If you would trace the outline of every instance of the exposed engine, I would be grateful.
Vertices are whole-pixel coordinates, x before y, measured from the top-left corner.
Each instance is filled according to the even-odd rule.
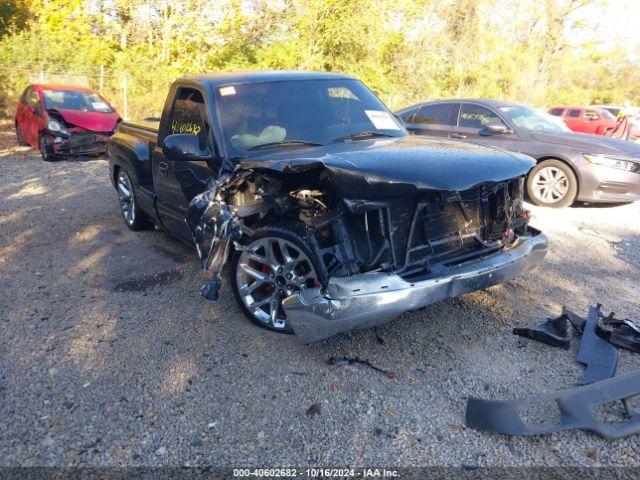
[[[189,217],[194,229],[202,235],[196,237],[203,263],[218,276],[232,241],[239,248],[243,231],[249,232],[263,224],[295,222],[302,226],[310,247],[315,251],[323,269],[323,278],[378,271],[393,272],[406,279],[414,280],[442,271],[448,267],[507,249],[526,231],[527,218],[523,206],[523,178],[483,184],[464,191],[422,191],[409,196],[374,200],[341,198],[331,192],[331,186],[317,175],[309,188],[289,184],[286,177],[280,178],[248,171],[237,177],[221,182],[215,195],[199,196],[194,199]],[[199,213],[192,211],[198,205]]]

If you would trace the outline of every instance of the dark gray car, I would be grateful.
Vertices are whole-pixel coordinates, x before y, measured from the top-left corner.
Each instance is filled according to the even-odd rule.
[[[562,123],[550,116],[531,107],[507,101],[472,99],[457,99],[428,102],[412,106],[397,112],[409,131],[415,134],[448,138],[475,142],[527,154],[536,159],[537,163],[527,177],[527,194],[534,204],[554,207],[570,206],[575,200],[597,203],[614,203],[640,200],[640,144],[599,136],[572,132]]]

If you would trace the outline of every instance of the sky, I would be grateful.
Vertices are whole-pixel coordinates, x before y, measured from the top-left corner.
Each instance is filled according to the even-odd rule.
[[[595,24],[600,24],[598,37],[605,38],[607,33],[611,32],[611,44],[618,38],[638,47],[638,56],[640,56],[640,0],[608,0],[609,8],[607,8],[605,15],[601,17],[601,10],[593,10],[588,7],[584,15],[590,15],[593,19]]]

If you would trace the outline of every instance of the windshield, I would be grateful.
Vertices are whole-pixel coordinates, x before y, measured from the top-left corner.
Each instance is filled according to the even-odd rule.
[[[509,118],[517,127],[527,131],[536,132],[546,132],[553,133],[570,132],[570,130],[565,124],[561,118],[555,117],[549,114],[541,112],[533,108],[524,106],[512,106],[510,107],[502,107],[499,109],[509,117]]]
[[[306,148],[340,142],[390,136],[406,136],[406,131],[395,118],[365,86],[357,80],[346,79],[342,80],[326,80],[263,82],[223,86],[217,89],[219,110],[224,137],[232,156],[241,156],[254,151],[281,148]]]
[[[609,110],[602,108],[600,109],[598,109],[598,110],[605,119],[610,120],[616,120],[616,118]]]
[[[59,109],[103,113],[111,113],[114,111],[105,100],[96,93],[71,90],[43,90],[44,101],[46,109]]]

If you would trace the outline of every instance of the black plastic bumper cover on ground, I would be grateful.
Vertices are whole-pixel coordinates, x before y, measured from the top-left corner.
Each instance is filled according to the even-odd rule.
[[[523,436],[544,434],[573,429],[581,429],[590,431],[608,439],[619,438],[640,432],[640,415],[630,412],[628,420],[622,423],[612,424],[603,423],[594,416],[593,410],[595,406],[616,401],[623,401],[640,393],[640,371],[636,371],[586,386],[578,387],[560,392],[529,398],[503,401],[487,400],[471,397],[467,400],[466,423],[468,427],[509,435]],[[560,412],[560,424],[544,423],[529,425],[521,418],[519,411],[525,410],[532,405],[547,406],[553,402],[556,403]]]

